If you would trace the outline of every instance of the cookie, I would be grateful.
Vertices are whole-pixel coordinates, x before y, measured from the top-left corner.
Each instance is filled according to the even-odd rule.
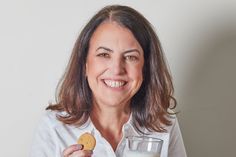
[[[96,140],[94,136],[92,134],[88,133],[85,133],[81,135],[77,141],[78,144],[82,144],[83,146],[83,150],[93,150],[96,144]]]

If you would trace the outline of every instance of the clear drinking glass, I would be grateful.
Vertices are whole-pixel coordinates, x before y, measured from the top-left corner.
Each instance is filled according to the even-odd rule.
[[[125,157],[160,157],[161,153],[162,146],[163,144],[163,140],[157,138],[144,136],[129,136],[131,137],[127,137],[128,149],[125,153]]]

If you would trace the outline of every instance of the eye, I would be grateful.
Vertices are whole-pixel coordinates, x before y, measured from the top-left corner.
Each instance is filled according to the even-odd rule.
[[[100,53],[96,55],[99,57],[105,58],[109,58],[110,57],[108,53]]]
[[[138,57],[137,56],[129,55],[127,56],[125,56],[125,60],[132,61],[137,61],[138,59]]]

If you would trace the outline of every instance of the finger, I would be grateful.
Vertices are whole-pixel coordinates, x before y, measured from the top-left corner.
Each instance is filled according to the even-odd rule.
[[[89,150],[79,150],[81,151],[76,151],[72,153],[72,156],[75,157],[91,157],[93,153],[93,151]]]
[[[76,151],[81,150],[83,149],[83,145],[77,144],[73,144],[75,145],[72,145],[67,148],[63,151],[63,156],[66,157],[67,157],[71,154]]]

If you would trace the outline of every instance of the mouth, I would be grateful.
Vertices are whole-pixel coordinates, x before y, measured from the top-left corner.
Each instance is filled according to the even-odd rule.
[[[108,80],[104,79],[103,81],[108,87],[115,88],[120,88],[126,85],[128,83],[125,81],[120,81],[122,80],[116,81],[118,80],[114,81],[116,80]]]

